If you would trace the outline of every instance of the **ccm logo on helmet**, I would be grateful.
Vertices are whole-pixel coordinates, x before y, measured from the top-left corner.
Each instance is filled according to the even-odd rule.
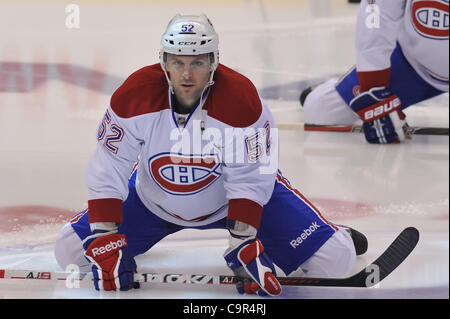
[[[103,246],[94,248],[92,250],[92,256],[94,257],[105,254],[106,253],[115,250],[119,248],[126,247],[127,245],[125,238],[122,238],[118,240],[114,242],[115,241],[111,241],[107,244]]]
[[[392,99],[382,103],[383,104],[378,104],[368,110],[367,109],[360,111],[363,113],[362,116],[362,120],[365,121],[372,121],[384,116],[392,112],[400,107],[401,105],[400,98],[396,97]],[[357,113],[361,116],[360,112]]]
[[[198,43],[196,42],[184,41],[180,41],[179,40],[178,45],[195,45]]]

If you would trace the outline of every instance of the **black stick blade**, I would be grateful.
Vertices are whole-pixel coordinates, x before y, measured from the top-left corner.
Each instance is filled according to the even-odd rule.
[[[373,284],[366,283],[369,287],[374,285],[385,278],[403,262],[408,256],[416,246],[420,237],[419,232],[415,227],[409,227],[402,231],[402,232],[394,241],[383,254],[370,265],[365,269],[369,268],[376,271],[379,270],[379,276],[378,280],[374,280]]]
[[[326,286],[349,287],[370,287],[377,284],[385,278],[403,262],[417,245],[419,238],[419,233],[417,229],[413,227],[408,227],[401,232],[398,236],[384,252],[384,253],[368,266],[353,276],[346,278],[317,278],[295,277],[279,277],[278,279],[281,285],[302,286]]]

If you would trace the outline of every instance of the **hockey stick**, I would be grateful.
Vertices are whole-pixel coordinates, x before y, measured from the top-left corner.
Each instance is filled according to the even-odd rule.
[[[377,258],[374,262],[359,272],[352,276],[347,278],[317,278],[295,277],[277,277],[281,285],[298,286],[324,286],[347,287],[370,287],[377,284],[386,277],[402,263],[417,245],[419,238],[419,233],[417,229],[413,227],[408,227],[402,231],[381,256]],[[231,275],[178,274],[144,273],[135,273],[135,279],[137,283],[167,283],[200,284],[236,284],[241,278]],[[90,273],[68,272],[37,271],[31,270],[16,270],[0,269],[0,279],[22,279],[45,280],[66,280],[73,286],[75,281],[88,279],[92,280]]]
[[[362,126],[340,125],[319,125],[306,123],[294,122],[281,122],[277,124],[277,128],[281,130],[302,130],[306,131],[327,132],[355,132],[359,133],[363,132]],[[449,128],[427,127],[409,127],[407,134],[424,135],[440,135],[449,136]]]

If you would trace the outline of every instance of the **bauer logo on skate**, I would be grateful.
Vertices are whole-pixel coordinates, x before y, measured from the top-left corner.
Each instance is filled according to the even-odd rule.
[[[415,0],[411,6],[411,16],[414,28],[421,36],[439,40],[444,40],[449,38],[449,5],[448,0],[433,1],[425,0]]]
[[[194,155],[185,155],[170,153],[160,153],[150,158],[148,162],[150,174],[157,185],[166,192],[175,195],[190,195],[198,192],[206,188],[216,181],[221,176],[220,169],[220,164],[215,155],[200,156]]]

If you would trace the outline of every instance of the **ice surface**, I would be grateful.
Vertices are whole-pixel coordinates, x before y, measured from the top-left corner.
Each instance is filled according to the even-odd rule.
[[[95,143],[96,128],[114,90],[129,74],[142,66],[157,63],[160,37],[170,18],[177,13],[207,13],[220,35],[220,62],[243,73],[253,81],[271,108],[277,121],[302,121],[304,117],[296,99],[303,88],[344,72],[354,64],[354,28],[357,5],[350,5],[345,1],[237,1],[169,1],[104,2],[80,0],[81,29],[66,29],[65,24],[65,3],[55,1],[31,2],[2,1],[0,5],[2,36],[0,48],[0,125],[3,133],[0,137],[0,268],[46,270],[59,270],[53,255],[53,245],[59,230],[69,217],[86,206],[87,193],[84,180],[84,170]],[[341,133],[285,132],[281,132],[281,169],[294,186],[318,206],[324,215],[333,221],[354,227],[366,234],[369,240],[369,251],[357,260],[354,273],[376,259],[404,227],[415,226],[421,233],[419,244],[409,258],[375,289],[286,287],[281,298],[448,298],[449,248],[448,216],[449,212],[449,137],[415,136],[413,140],[400,145],[379,146],[367,145],[360,134]],[[189,231],[185,230],[167,238],[137,260],[140,270],[183,273],[228,274],[222,255],[227,245],[227,234],[223,231]],[[88,286],[69,290],[63,282],[54,283],[39,281],[0,279],[0,298],[184,298],[250,298],[237,295],[233,287],[154,284],[129,292],[98,293]],[[410,124],[449,127],[449,102],[446,94],[406,110]]]

